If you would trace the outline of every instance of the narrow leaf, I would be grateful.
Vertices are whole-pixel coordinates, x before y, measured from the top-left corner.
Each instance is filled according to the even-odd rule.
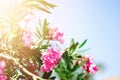
[[[87,38],[86,40],[83,40],[85,41],[81,44],[80,45],[78,48],[82,48],[85,44],[87,42]]]
[[[71,69],[72,65],[71,67],[72,63],[71,58],[69,56],[67,52],[67,51],[63,54],[63,58],[67,66],[67,69],[70,70],[71,70]]]

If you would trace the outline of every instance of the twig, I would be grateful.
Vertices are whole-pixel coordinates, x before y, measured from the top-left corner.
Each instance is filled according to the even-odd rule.
[[[33,80],[47,80],[37,76],[29,71],[20,64],[18,59],[12,57],[12,56],[2,53],[0,53],[0,57],[2,57],[9,60],[12,60],[13,64],[14,62],[16,66],[17,66],[24,72],[33,78]]]

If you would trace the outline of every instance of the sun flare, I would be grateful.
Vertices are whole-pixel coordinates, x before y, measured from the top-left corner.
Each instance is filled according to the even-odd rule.
[[[0,17],[4,17],[3,16],[7,17],[12,15],[16,16],[17,15],[12,14],[15,13],[15,10],[20,10],[16,8],[19,8],[17,6],[24,0],[0,0]],[[13,17],[14,16],[12,16],[12,17]]]
[[[13,5],[14,1],[15,0],[0,0],[0,16],[4,16],[3,15],[5,16],[7,13],[8,15],[8,13],[11,9]]]

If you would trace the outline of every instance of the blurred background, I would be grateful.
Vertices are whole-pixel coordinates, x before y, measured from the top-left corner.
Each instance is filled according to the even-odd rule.
[[[52,11],[52,15],[48,15],[44,16],[47,17],[52,23],[56,23],[59,28],[64,32],[67,40],[68,40],[71,38],[75,38],[76,41],[80,41],[80,42],[87,38],[88,40],[87,45],[86,43],[85,48],[91,48],[88,52],[88,54],[90,54],[93,56],[96,63],[100,63],[103,64],[104,69],[102,71],[100,70],[95,76],[95,80],[104,80],[105,78],[112,77],[120,76],[120,62],[119,64],[120,58],[120,0],[61,0],[57,1],[49,0],[52,2],[56,4],[57,4],[58,7],[54,10]],[[108,80],[120,80],[120,78],[118,79],[112,78]]]
[[[88,54],[91,54],[93,57],[94,55],[94,61],[99,64],[102,64],[103,68],[103,70],[99,70],[99,71],[95,76],[95,80],[116,80],[120,80],[120,79],[110,78],[111,79],[106,79],[104,78],[115,77],[120,76],[120,62],[119,64],[120,58],[120,0],[47,0],[50,1],[58,6],[54,10],[50,10],[52,11],[52,15],[45,13],[38,14],[39,17],[42,18],[47,17],[48,21],[54,25],[60,28],[60,30],[64,32],[66,38],[65,47],[71,38],[75,38],[75,40],[80,42],[86,39],[88,39],[88,41],[84,48],[90,48],[90,51],[89,49]],[[5,6],[7,5],[3,5],[7,3],[8,7],[10,4],[10,3],[12,0],[8,2],[8,0],[3,0],[0,4],[6,8],[7,11],[10,8]],[[2,6],[0,9],[0,15],[2,15],[5,9],[4,10]]]

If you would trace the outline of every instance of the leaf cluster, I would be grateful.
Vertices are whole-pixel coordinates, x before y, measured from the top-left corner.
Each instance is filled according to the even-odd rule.
[[[85,44],[87,41],[87,39],[82,42],[83,43],[75,42],[74,39],[72,39],[69,47],[65,49],[67,50],[63,53],[62,58],[59,63],[57,67],[56,66],[55,71],[59,76],[62,80],[92,80],[90,78],[92,77],[88,77],[88,73],[83,72],[81,68],[82,68],[82,67],[85,63],[84,59],[83,61],[82,58],[82,54],[81,49]],[[86,51],[85,49],[84,51]]]

